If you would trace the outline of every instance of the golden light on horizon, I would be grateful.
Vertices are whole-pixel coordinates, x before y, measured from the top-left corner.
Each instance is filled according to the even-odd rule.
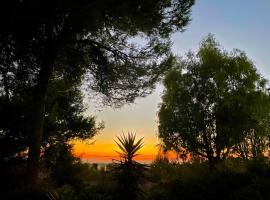
[[[112,162],[112,160],[118,160],[119,156],[117,152],[119,150],[113,140],[112,142],[106,141],[103,140],[92,143],[90,143],[78,141],[74,141],[72,142],[73,148],[73,152],[72,150],[73,155],[80,158],[85,161],[94,163],[95,162]],[[135,160],[141,162],[151,162],[156,158],[158,151],[155,141],[154,141],[150,143],[145,143],[143,147],[139,152],[139,156],[136,156]]]
[[[157,117],[158,105],[161,101],[160,94],[162,90],[162,86],[158,86],[154,92],[146,98],[139,98],[134,104],[126,105],[119,109],[116,109],[109,107],[103,110],[99,110],[95,109],[94,105],[90,105],[89,109],[86,113],[86,115],[92,115],[96,116],[97,120],[104,121],[105,123],[105,128],[89,142],[73,141],[73,154],[78,157],[84,159],[88,162],[110,162],[114,159],[118,159],[119,157],[115,151],[117,147],[114,141],[116,136],[130,132],[135,133],[137,139],[144,138],[144,145],[139,156],[137,156],[135,160],[143,162],[148,162],[153,161],[158,153],[157,145],[158,143],[158,136]]]

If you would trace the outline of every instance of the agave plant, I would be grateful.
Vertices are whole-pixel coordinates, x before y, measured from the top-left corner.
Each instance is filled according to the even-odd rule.
[[[146,168],[145,165],[139,163],[134,160],[135,157],[139,155],[138,152],[143,146],[143,137],[136,142],[136,134],[130,133],[126,135],[122,135],[117,137],[117,141],[115,142],[119,149],[117,152],[121,158],[114,163],[114,169],[116,177],[118,181],[118,189],[119,187],[118,195],[116,199],[124,199],[135,200],[142,199],[143,195],[143,192],[140,187],[140,184],[144,176],[144,172]]]
[[[118,141],[115,141],[120,150],[120,152],[118,151],[116,151],[124,161],[130,163],[134,162],[134,158],[139,155],[138,152],[143,146],[143,138],[139,139],[136,143],[136,134],[129,132],[127,135],[127,136],[123,134],[122,136],[117,136]]]

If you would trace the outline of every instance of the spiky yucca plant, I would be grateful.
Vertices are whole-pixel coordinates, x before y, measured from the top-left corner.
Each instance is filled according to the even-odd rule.
[[[143,146],[143,138],[140,139],[136,142],[135,143],[136,138],[136,134],[129,132],[127,135],[127,136],[123,134],[122,136],[117,136],[118,141],[115,141],[120,150],[120,152],[118,151],[116,151],[124,161],[130,163],[135,162],[134,159],[138,154],[139,156],[138,152]]]
[[[119,149],[118,153],[121,159],[114,162],[114,168],[115,172],[118,182],[118,187],[119,189],[117,199],[124,199],[135,200],[142,199],[143,195],[143,191],[140,188],[140,182],[144,176],[144,172],[146,168],[145,165],[138,163],[133,159],[138,155],[138,151],[143,147],[143,137],[136,142],[136,135],[130,132],[126,135],[122,135],[117,137],[116,145],[117,145]]]

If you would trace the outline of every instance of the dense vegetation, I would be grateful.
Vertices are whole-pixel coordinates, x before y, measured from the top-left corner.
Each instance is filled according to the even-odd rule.
[[[126,189],[132,187],[134,179],[124,179],[126,185],[124,188],[119,185],[119,180],[123,181],[123,175],[128,176],[134,176],[134,171],[130,171],[119,177],[119,173],[115,173],[115,169],[111,164],[104,168],[97,169],[96,165],[80,164],[74,160],[72,165],[62,163],[63,171],[59,170],[58,173],[66,180],[54,188],[45,188],[40,194],[40,196],[51,195],[54,199],[67,200],[94,200],[98,199],[107,200],[127,199],[127,194],[129,199],[134,199],[134,191],[138,192],[136,199],[153,200],[176,200],[180,198],[188,200],[213,200],[217,199],[226,200],[244,199],[248,200],[259,199],[266,200],[270,198],[269,188],[270,180],[270,166],[268,160],[244,160],[237,158],[230,158],[218,166],[215,172],[209,172],[207,163],[188,163],[182,164],[169,162],[165,159],[158,159],[148,166],[143,177],[139,179],[139,185],[140,189],[127,193]]]
[[[201,42],[200,47],[197,53],[189,52],[185,58],[176,60],[173,67],[167,73],[164,82],[165,90],[159,112],[159,136],[162,140],[166,149],[172,149],[181,157],[185,157],[189,154],[189,159],[206,159],[211,169],[218,163],[232,155],[246,159],[255,159],[263,156],[269,153],[270,103],[267,80],[260,75],[252,62],[243,51],[237,50],[230,52],[223,50],[213,36],[209,35]]]
[[[85,136],[92,137],[95,133],[96,127],[93,119],[84,119],[81,106],[77,106],[80,100],[79,88],[84,83],[92,94],[96,93],[100,94],[105,104],[119,106],[125,103],[133,102],[136,97],[145,95],[151,92],[160,75],[167,67],[170,60],[170,37],[173,32],[184,29],[190,20],[190,10],[195,0],[146,0],[142,1],[124,0],[21,0],[0,1],[0,22],[1,26],[0,37],[0,78],[1,113],[5,113],[9,118],[2,114],[3,121],[8,120],[0,128],[0,132],[4,139],[22,143],[16,139],[23,140],[23,148],[27,150],[27,174],[28,182],[34,186],[38,179],[40,160],[47,123],[54,123],[49,133],[53,135],[58,132],[73,134],[73,128],[78,128],[78,124],[83,126],[81,133]],[[69,107],[69,112],[65,113],[66,109],[60,111],[63,107],[61,98],[70,95],[65,106]],[[141,37],[145,44],[138,45],[133,42],[136,37]],[[13,156],[22,150],[17,150],[10,156]],[[10,116],[9,110],[16,112]]]
[[[243,51],[237,50],[230,52],[224,51],[212,35],[207,36],[201,43],[198,52],[190,52],[184,57],[180,58],[171,54],[171,34],[177,31],[184,31],[190,20],[191,10],[195,0],[11,0],[0,2],[0,171],[0,199],[17,200],[35,199],[62,200],[152,200],[200,199],[209,200],[224,199],[228,200],[243,199],[270,199],[270,101],[268,81],[261,76],[253,63]],[[127,103],[132,103],[138,97],[143,97],[152,92],[156,83],[162,79],[165,87],[158,115],[160,145],[162,149],[154,162],[148,165],[139,163],[134,160],[143,145],[143,139],[137,140],[135,134],[130,133],[119,136],[115,141],[119,151],[119,159],[106,166],[85,164],[73,156],[71,142],[75,139],[83,140],[92,138],[104,128],[104,123],[98,123],[94,117],[85,115],[86,108],[82,88],[88,88],[83,92],[101,98],[103,105],[119,107]],[[172,161],[166,156],[168,151],[173,151],[177,156],[177,160]]]

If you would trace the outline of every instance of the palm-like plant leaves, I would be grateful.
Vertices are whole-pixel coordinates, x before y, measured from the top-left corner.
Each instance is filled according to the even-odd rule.
[[[139,139],[136,143],[136,134],[129,132],[126,137],[126,135],[117,136],[117,140],[119,141],[115,141],[115,142],[121,151],[122,152],[116,151],[120,156],[120,157],[129,162],[133,162],[133,158],[140,154],[138,154],[138,152],[143,146],[143,138]]]
[[[119,151],[115,151],[120,155],[121,160],[114,163],[113,168],[119,184],[119,189],[117,199],[124,199],[135,200],[142,199],[144,193],[140,187],[140,183],[144,177],[144,172],[146,169],[145,165],[137,162],[132,159],[138,155],[138,151],[143,147],[143,137],[136,142],[136,135],[130,132],[126,135],[122,134],[121,136],[117,136],[117,140],[115,142],[119,149]]]

